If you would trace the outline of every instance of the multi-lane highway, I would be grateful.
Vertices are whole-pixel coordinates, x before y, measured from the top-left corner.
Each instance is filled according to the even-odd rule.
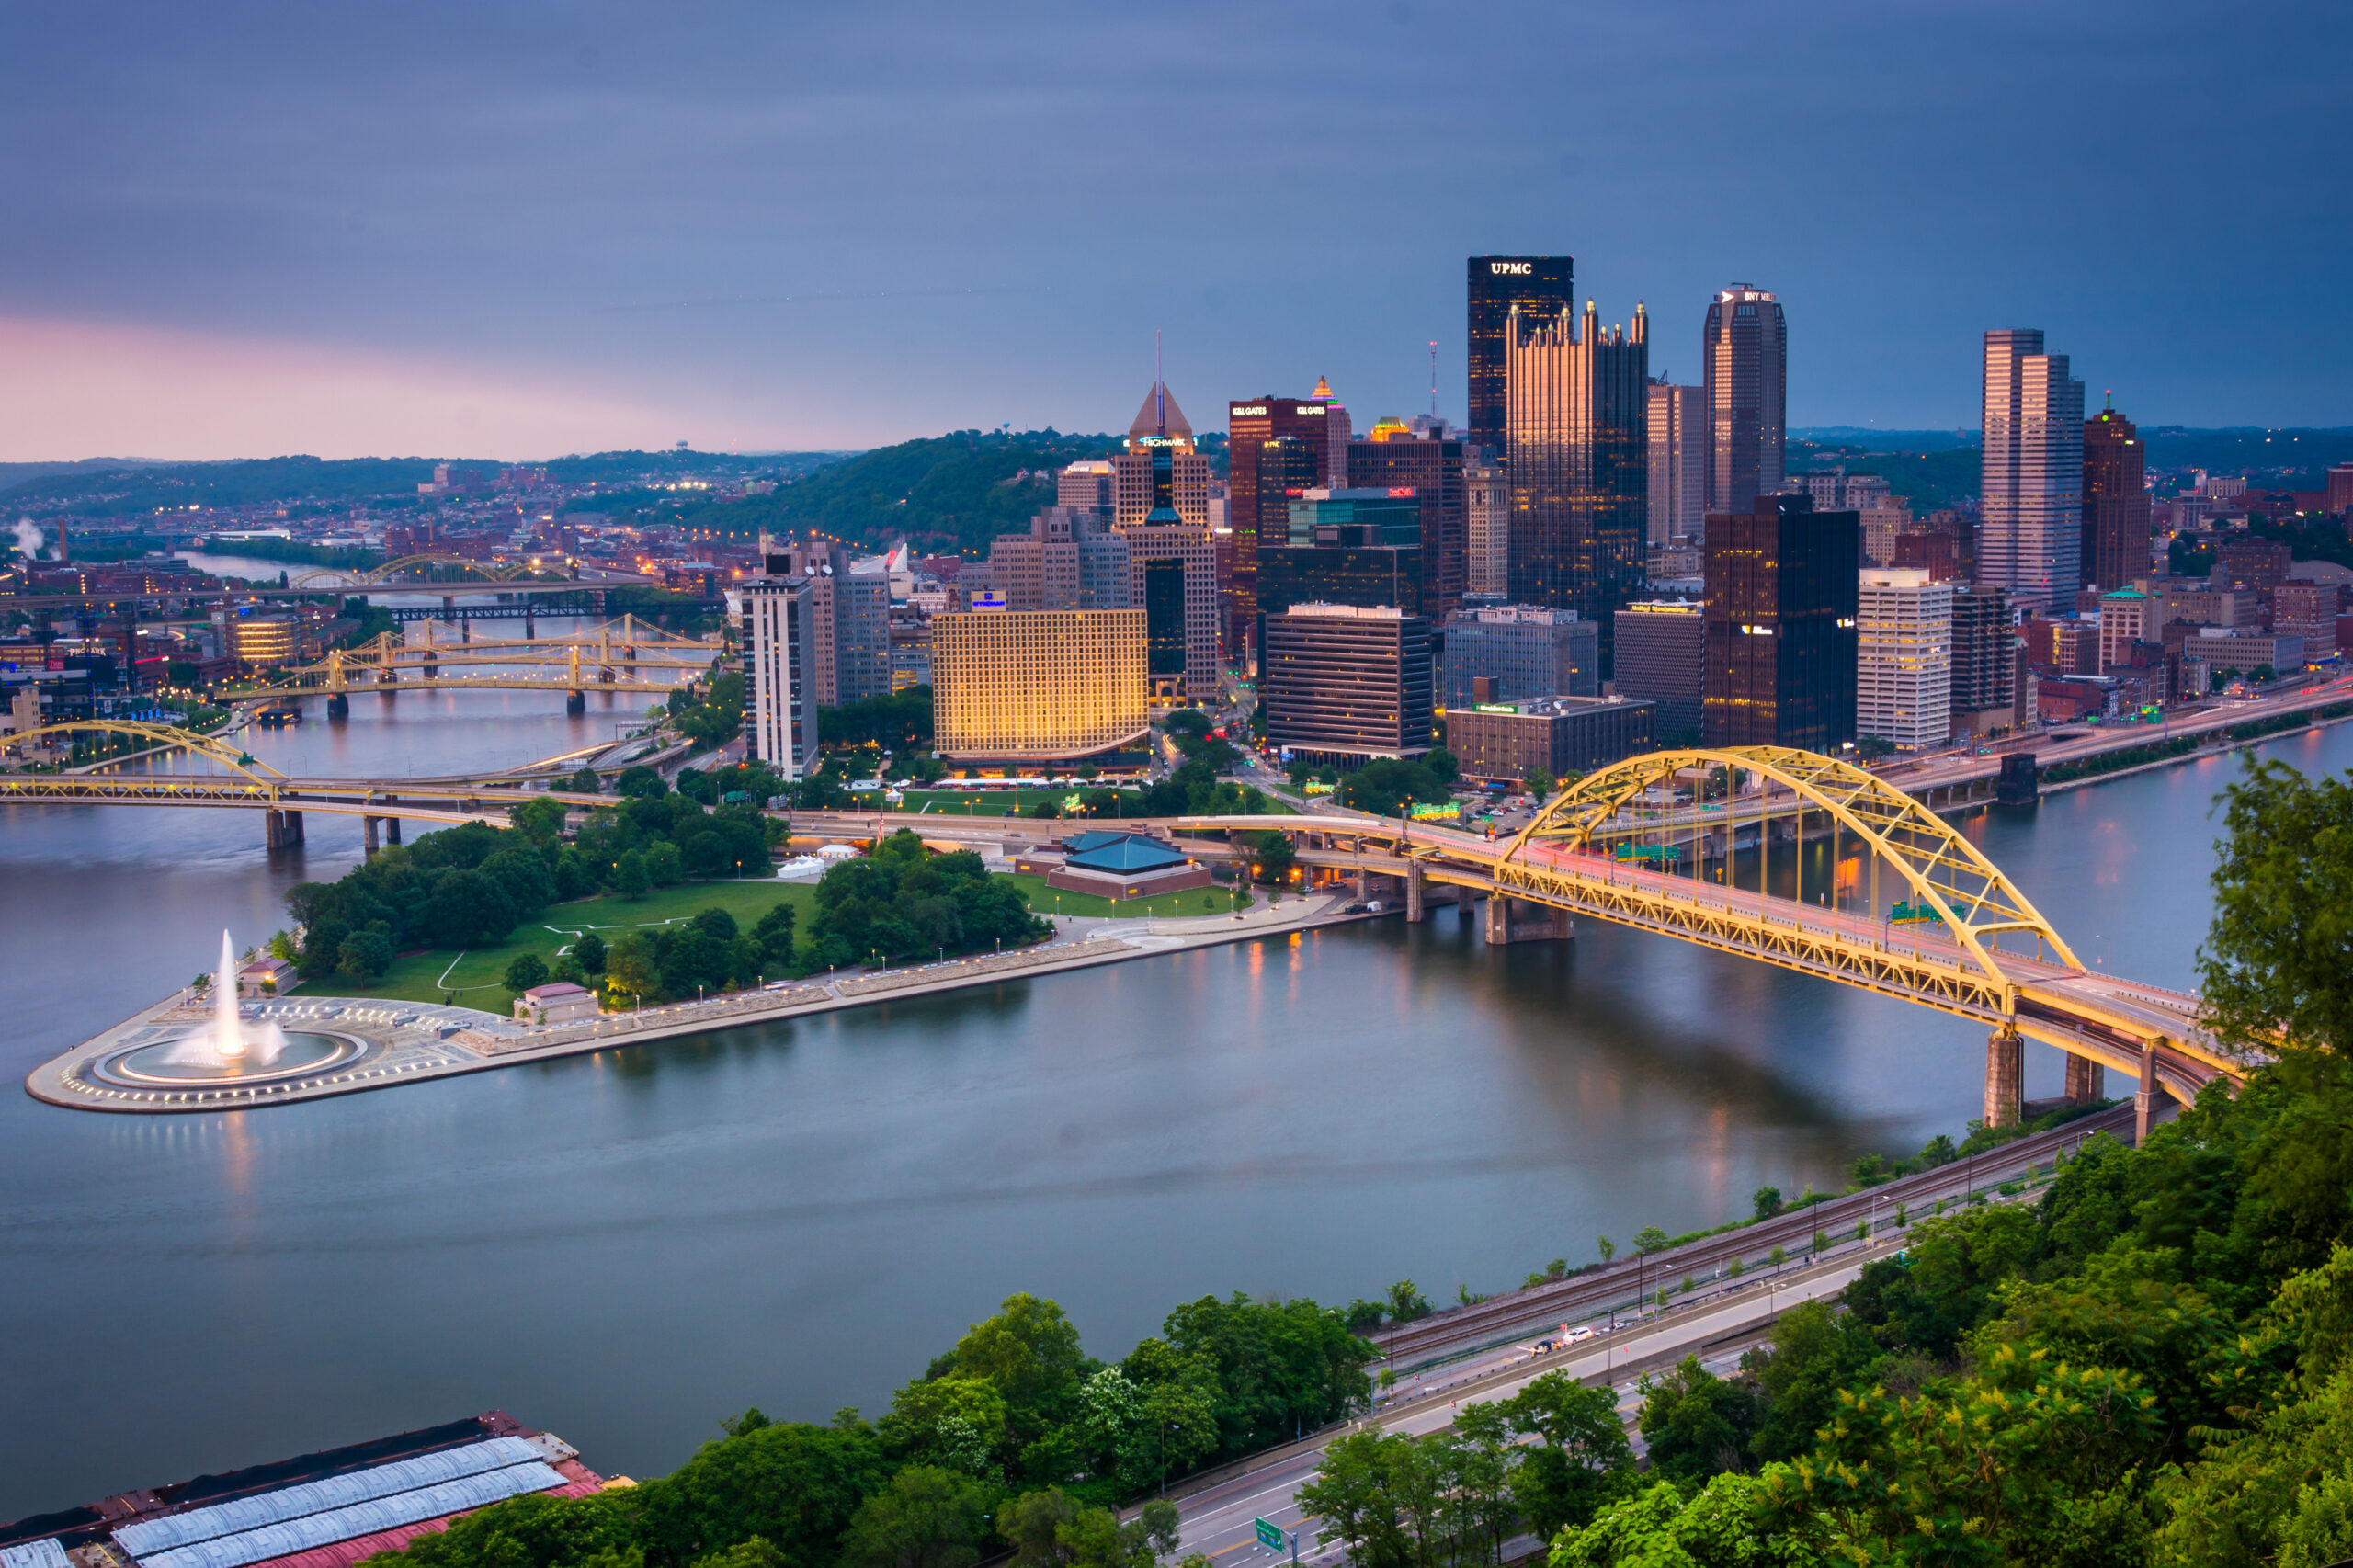
[[[1770,1221],[1573,1279],[1525,1290],[1408,1325],[1397,1333],[1397,1382],[1368,1416],[1177,1486],[1183,1552],[1202,1551],[1223,1568],[1271,1568],[1284,1557],[1259,1545],[1255,1522],[1261,1518],[1298,1534],[1301,1562],[1333,1560],[1340,1548],[1322,1546],[1296,1495],[1319,1471],[1325,1447],[1338,1437],[1367,1427],[1416,1437],[1449,1427],[1464,1404],[1509,1398],[1535,1378],[1554,1371],[1617,1389],[1622,1415],[1634,1418],[1640,1377],[1692,1356],[1721,1375],[1733,1368],[1744,1351],[1769,1338],[1772,1324],[1790,1304],[1835,1296],[1869,1265],[1903,1248],[1905,1233],[1893,1223],[1897,1203],[1908,1204],[1913,1221],[1932,1213],[1938,1197],[1957,1200],[2018,1178],[2097,1131],[2130,1131],[2130,1112],[2114,1111],[2000,1148],[1977,1158]],[[1733,1256],[1756,1257],[1794,1238],[1809,1247],[1818,1219],[1822,1229],[1845,1232],[1849,1238],[1819,1256],[1709,1281],[1665,1311],[1635,1305],[1662,1281],[1677,1284],[1686,1274],[1707,1277]],[[1866,1240],[1851,1239],[1856,1217],[1876,1208],[1881,1222]]]

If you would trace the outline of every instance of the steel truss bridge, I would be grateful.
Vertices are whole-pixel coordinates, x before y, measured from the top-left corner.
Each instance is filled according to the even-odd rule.
[[[2067,1098],[2097,1099],[2107,1067],[2136,1077],[2138,1122],[2144,1131],[2159,1088],[2186,1104],[2213,1080],[2242,1081],[2254,1061],[2206,1031],[2195,995],[2089,970],[2011,880],[1959,831],[1921,802],[1851,763],[1783,747],[1658,751],[1581,778],[1509,838],[1360,814],[1214,816],[1127,821],[1121,827],[1163,835],[1199,858],[1251,859],[1256,846],[1229,835],[1279,830],[1292,839],[1300,864],[1328,875],[1392,879],[1413,920],[1423,919],[1434,896],[1486,899],[1484,929],[1491,943],[1571,936],[1577,915],[1610,921],[1977,1021],[1988,1027],[1985,1119],[1998,1126],[2017,1121],[2023,1107],[2023,1041],[2033,1040],[2067,1054]],[[494,779],[289,779],[222,740],[154,725],[96,720],[20,736],[108,731],[210,763],[205,773],[0,774],[0,801],[254,808],[272,812],[271,844],[299,841],[301,812],[505,825],[506,807],[547,794]],[[1036,825],[995,819],[858,812],[801,814],[795,826],[848,838],[909,828],[934,841],[995,843]],[[1732,850],[1753,849],[1753,872]]]
[[[586,631],[543,639],[465,639],[457,642],[437,642],[427,621],[422,641],[412,642],[388,631],[355,649],[331,651],[318,663],[291,671],[241,696],[246,699],[290,698],[310,695],[342,696],[365,689],[390,692],[413,684],[438,689],[552,690],[576,694],[595,690],[663,693],[708,673],[724,650],[711,644],[676,636],[627,616]]]

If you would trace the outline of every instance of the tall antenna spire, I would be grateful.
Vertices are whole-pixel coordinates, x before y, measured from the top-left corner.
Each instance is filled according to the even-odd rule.
[[[1155,328],[1155,380],[1154,388],[1156,435],[1165,438],[1167,432],[1165,411],[1165,393],[1162,355],[1162,332]]]
[[[1438,415],[1438,343],[1433,339],[1429,344],[1431,369],[1430,383],[1430,415],[1434,421]]]

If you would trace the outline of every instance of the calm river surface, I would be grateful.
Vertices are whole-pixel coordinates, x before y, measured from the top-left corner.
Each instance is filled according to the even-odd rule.
[[[1433,1298],[1506,1286],[1555,1256],[1589,1260],[1597,1233],[1696,1227],[1745,1212],[1756,1185],[1832,1184],[1858,1153],[1905,1153],[1979,1112],[1984,1031],[1966,1023],[1590,921],[1574,942],[1489,950],[1449,912],[1415,929],[1397,920],[1144,960],[1000,988],[289,1108],[215,1117],[129,1118],[67,1112],[0,1090],[0,1519],[500,1407],[565,1436],[604,1471],[664,1472],[743,1406],[821,1421],[845,1403],[880,1413],[892,1389],[1014,1290],[1062,1301],[1097,1356],[1120,1356],[1179,1300],[1239,1290],[1344,1301],[1410,1276]],[[243,944],[278,926],[290,882],[336,875],[359,855],[358,819],[313,816],[305,849],[270,860],[256,816],[232,812],[0,807],[0,928],[8,936],[0,1070],[13,1078],[195,974],[229,925]],[[2214,795],[2234,765],[2208,761],[2052,797],[2036,812],[1967,824],[2091,962],[2185,988],[2206,916]],[[554,693],[355,699],[351,722],[256,734],[254,751],[290,774],[432,773],[546,756],[611,734],[624,710],[566,720]],[[2353,767],[2353,725],[2268,747],[2307,771]],[[2060,1057],[2029,1047],[2029,1094],[2059,1092]]]

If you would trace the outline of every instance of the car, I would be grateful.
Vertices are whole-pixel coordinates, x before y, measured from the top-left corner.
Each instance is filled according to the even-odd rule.
[[[1572,1345],[1582,1343],[1595,1337],[1597,1331],[1590,1324],[1574,1327],[1569,1332],[1565,1343]]]
[[[1369,907],[1365,903],[1356,902],[1345,905],[1342,912],[1349,914],[1368,913]]]
[[[1369,901],[1364,906],[1365,910],[1370,913],[1383,913],[1388,906],[1384,901]]]

